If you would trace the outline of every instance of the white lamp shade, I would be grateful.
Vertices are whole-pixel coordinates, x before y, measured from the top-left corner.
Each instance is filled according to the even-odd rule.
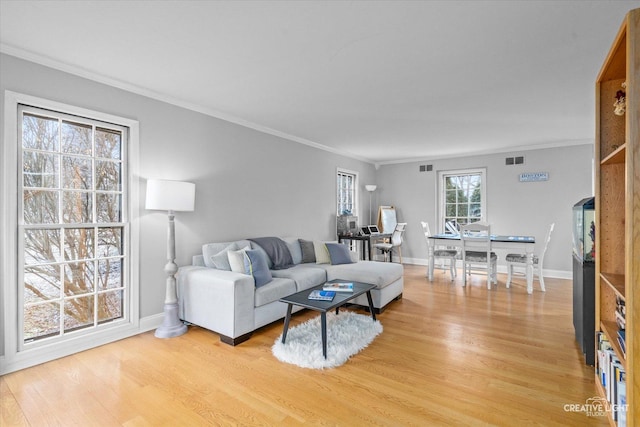
[[[370,192],[372,192],[376,190],[377,186],[378,185],[365,185],[366,190]]]
[[[194,211],[195,199],[195,183],[165,180],[153,180],[151,179],[147,181],[147,189],[145,206],[147,210],[182,211]]]

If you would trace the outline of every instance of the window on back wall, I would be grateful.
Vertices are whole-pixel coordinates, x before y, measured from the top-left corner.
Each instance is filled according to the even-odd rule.
[[[439,172],[438,185],[439,209],[439,231],[451,233],[453,228],[457,228],[461,225],[486,220],[486,169],[467,169],[466,170],[444,171]]]
[[[357,173],[349,171],[338,169],[337,174],[337,206],[336,213],[338,216],[343,215],[357,215],[356,211],[357,183]]]
[[[20,105],[18,123],[19,129],[18,160],[21,179],[18,183],[20,198],[18,218],[18,263],[20,314],[20,342],[27,344],[50,338],[62,338],[77,331],[95,329],[102,325],[125,317],[130,288],[126,273],[129,266],[127,238],[127,150],[127,128],[80,117]]]

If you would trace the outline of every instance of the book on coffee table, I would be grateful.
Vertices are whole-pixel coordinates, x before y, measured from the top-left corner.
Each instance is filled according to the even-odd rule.
[[[328,282],[323,285],[323,290],[327,291],[344,292],[353,292],[354,288],[353,283],[341,282]]]
[[[332,301],[336,294],[335,291],[316,290],[312,290],[308,295],[308,299],[313,300],[328,301]]]

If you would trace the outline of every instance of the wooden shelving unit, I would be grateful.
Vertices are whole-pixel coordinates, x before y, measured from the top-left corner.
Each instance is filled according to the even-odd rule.
[[[627,426],[640,426],[640,313],[640,9],[634,9],[627,14],[596,81],[596,141],[595,145],[596,215],[596,328],[605,334],[626,371],[627,417]],[[626,306],[626,358],[617,340],[618,327],[615,320],[616,298],[623,298]],[[622,116],[615,115],[613,105],[617,91],[622,89],[622,82],[626,82],[626,113]],[[604,395],[603,387],[598,387],[599,392]],[[610,425],[616,425],[611,417]]]

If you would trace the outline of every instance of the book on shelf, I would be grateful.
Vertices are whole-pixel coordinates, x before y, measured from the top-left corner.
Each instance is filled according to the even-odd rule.
[[[626,358],[626,335],[625,330],[619,330],[617,333],[617,339],[622,351],[623,354]]]
[[[353,283],[349,282],[328,282],[323,286],[323,290],[329,291],[342,292],[353,292],[354,288],[354,287]]]
[[[597,332],[597,337],[598,349],[601,350],[613,350],[613,348],[611,345],[604,332],[600,331]]]
[[[615,320],[619,329],[625,329],[626,323],[626,308],[624,300],[618,296],[616,296]]]
[[[312,300],[327,301],[332,301],[335,296],[336,293],[334,291],[316,290],[312,290],[308,296],[308,299]]]
[[[610,404],[618,404],[620,399],[619,394],[620,382],[625,380],[625,371],[623,365],[616,355],[613,350],[598,350],[598,372],[601,383],[605,392],[605,397]],[[615,421],[616,414],[612,414]]]
[[[607,377],[606,372],[607,372],[606,367],[606,350],[597,350],[597,356],[598,364],[597,371],[600,382],[604,389],[606,390]]]
[[[621,381],[624,381],[625,372],[623,367],[619,360],[615,359],[612,364],[611,371],[611,385],[612,389],[610,402],[614,405],[614,409],[618,407],[620,399],[620,389]],[[613,410],[612,414],[614,421],[617,421],[619,412],[618,410]]]
[[[597,353],[597,373],[600,381],[604,389],[608,401],[611,401],[610,395],[611,371],[611,361],[614,356],[615,358],[615,352],[603,332],[598,332],[597,335],[598,346]]]
[[[621,427],[626,426],[627,403],[626,398],[626,373],[622,370],[617,380],[617,389],[618,393],[617,404],[616,408],[615,413],[617,420],[617,425]]]
[[[609,368],[608,377],[609,381],[607,385],[608,396],[607,396],[610,403],[616,403],[617,399],[617,393],[616,389],[617,385],[616,378],[616,371],[623,369],[620,361],[615,354],[609,355],[608,368]]]
[[[619,329],[625,329],[626,327],[626,320],[624,316],[617,310],[616,309],[615,314],[616,323]]]

